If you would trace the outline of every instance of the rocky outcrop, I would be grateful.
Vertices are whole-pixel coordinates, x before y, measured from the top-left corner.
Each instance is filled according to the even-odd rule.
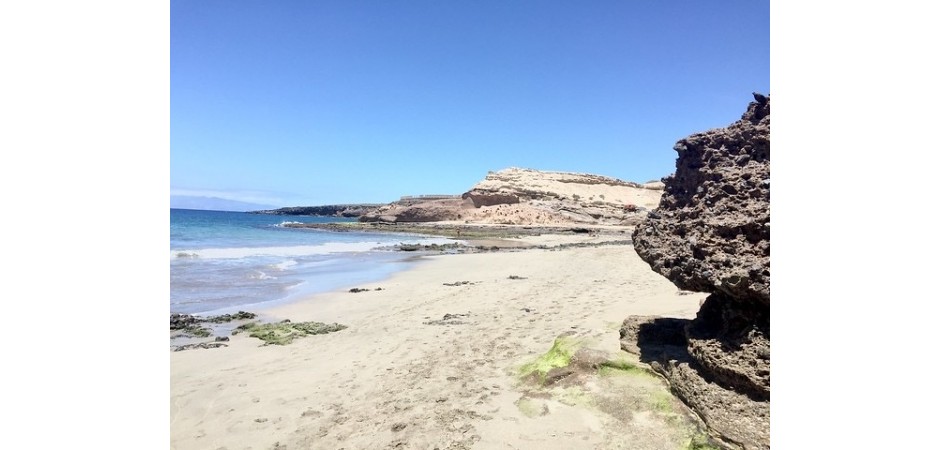
[[[475,208],[506,206],[502,210],[536,218],[536,222],[549,222],[618,225],[634,225],[650,209],[656,206],[662,193],[662,188],[591,174],[541,171],[517,168],[510,168],[495,172],[491,172],[462,197],[472,200]],[[484,215],[489,212],[485,210],[476,215]],[[520,207],[509,207],[521,203]]]
[[[475,192],[471,191],[463,194],[462,199],[470,199],[475,207],[478,208],[485,206],[489,206],[505,204],[507,205],[516,204],[520,202],[519,196],[511,193],[497,193]]]
[[[678,154],[676,173],[665,180],[666,187],[659,206],[634,233],[637,253],[657,271],[672,281],[681,289],[703,292],[722,292],[731,297],[752,299],[769,305],[770,255],[770,136],[769,98],[757,94],[741,120],[726,128],[695,134],[678,142],[674,147]]]
[[[337,205],[307,206],[288,207],[271,210],[250,211],[251,214],[286,215],[319,216],[350,217],[358,217],[382,205],[378,204],[341,204]]]
[[[660,183],[640,184],[597,175],[560,172],[550,172],[516,168],[510,168],[495,172],[491,172],[480,182],[457,198],[437,198],[446,196],[404,197],[400,201],[376,208],[360,216],[360,222],[414,222],[459,221],[466,223],[477,223],[515,225],[571,225],[575,224],[610,225],[633,225],[639,222],[651,208],[656,206],[663,191]]]
[[[181,332],[180,335],[200,337],[206,337],[210,335],[212,330],[201,325],[205,323],[213,323],[215,324],[254,319],[257,316],[253,313],[243,311],[239,311],[234,314],[225,314],[221,315],[204,317],[187,314],[170,313],[170,328],[171,332],[176,331]]]
[[[627,318],[621,331],[622,349],[636,352],[669,380],[675,392],[698,413],[713,431],[731,445],[748,449],[769,449],[770,344],[770,98],[754,93],[754,99],[740,120],[725,128],[694,134],[678,142],[674,148],[678,153],[675,174],[664,179],[665,189],[659,205],[633,232],[635,250],[654,270],[671,280],[680,289],[711,293],[693,320],[634,317]]]
[[[197,326],[203,321],[198,317],[186,314],[178,314],[174,313],[170,315],[170,330],[181,330]]]
[[[463,216],[460,212],[469,207],[467,201],[460,199],[430,199],[414,198],[391,203],[374,209],[359,217],[359,222],[388,222],[392,223],[407,222],[431,222],[460,220]]]

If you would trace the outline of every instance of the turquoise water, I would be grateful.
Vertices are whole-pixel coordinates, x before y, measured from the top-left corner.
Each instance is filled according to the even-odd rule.
[[[170,209],[170,309],[172,313],[199,314],[219,314],[269,306],[294,300],[316,293],[378,281],[413,264],[414,254],[388,250],[392,246],[402,243],[412,244],[448,243],[449,239],[379,233],[339,232],[284,227],[285,222],[337,222],[354,220],[333,217],[279,216],[232,212]]]

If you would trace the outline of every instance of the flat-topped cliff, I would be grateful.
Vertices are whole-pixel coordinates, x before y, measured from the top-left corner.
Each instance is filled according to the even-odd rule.
[[[642,184],[594,174],[543,171],[513,167],[491,173],[458,198],[427,199],[409,198],[377,208],[361,216],[359,221],[412,222],[455,221],[466,223],[482,223],[524,225],[594,224],[599,225],[633,225],[658,204],[663,192],[662,182],[653,182]]]

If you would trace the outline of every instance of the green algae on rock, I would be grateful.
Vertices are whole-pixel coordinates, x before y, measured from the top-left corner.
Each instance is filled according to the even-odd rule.
[[[328,324],[317,322],[300,322],[294,323],[287,321],[282,322],[261,324],[257,323],[250,323],[241,326],[237,329],[249,332],[249,336],[265,341],[265,345],[285,345],[291,343],[294,339],[310,335],[325,334],[342,330],[348,327],[339,323]]]
[[[582,344],[582,342],[569,336],[559,336],[554,341],[550,350],[533,361],[522,366],[519,370],[519,375],[522,380],[531,377],[537,380],[539,384],[545,384],[547,374],[553,369],[566,367],[570,364],[572,356],[575,352]]]
[[[182,329],[182,333],[181,336],[187,337],[194,337],[203,338],[208,337],[212,335],[212,331],[208,328],[197,325],[193,325]]]

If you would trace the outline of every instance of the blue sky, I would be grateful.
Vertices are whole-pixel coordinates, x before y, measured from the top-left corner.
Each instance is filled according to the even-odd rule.
[[[464,192],[491,171],[513,166],[539,169],[593,173],[641,182],[660,178],[674,171],[674,142],[692,133],[727,125],[741,116],[754,91],[770,94],[770,1],[596,1],[590,2],[532,1],[187,1],[170,2],[170,194],[203,196],[275,206],[394,201],[401,195]]]

